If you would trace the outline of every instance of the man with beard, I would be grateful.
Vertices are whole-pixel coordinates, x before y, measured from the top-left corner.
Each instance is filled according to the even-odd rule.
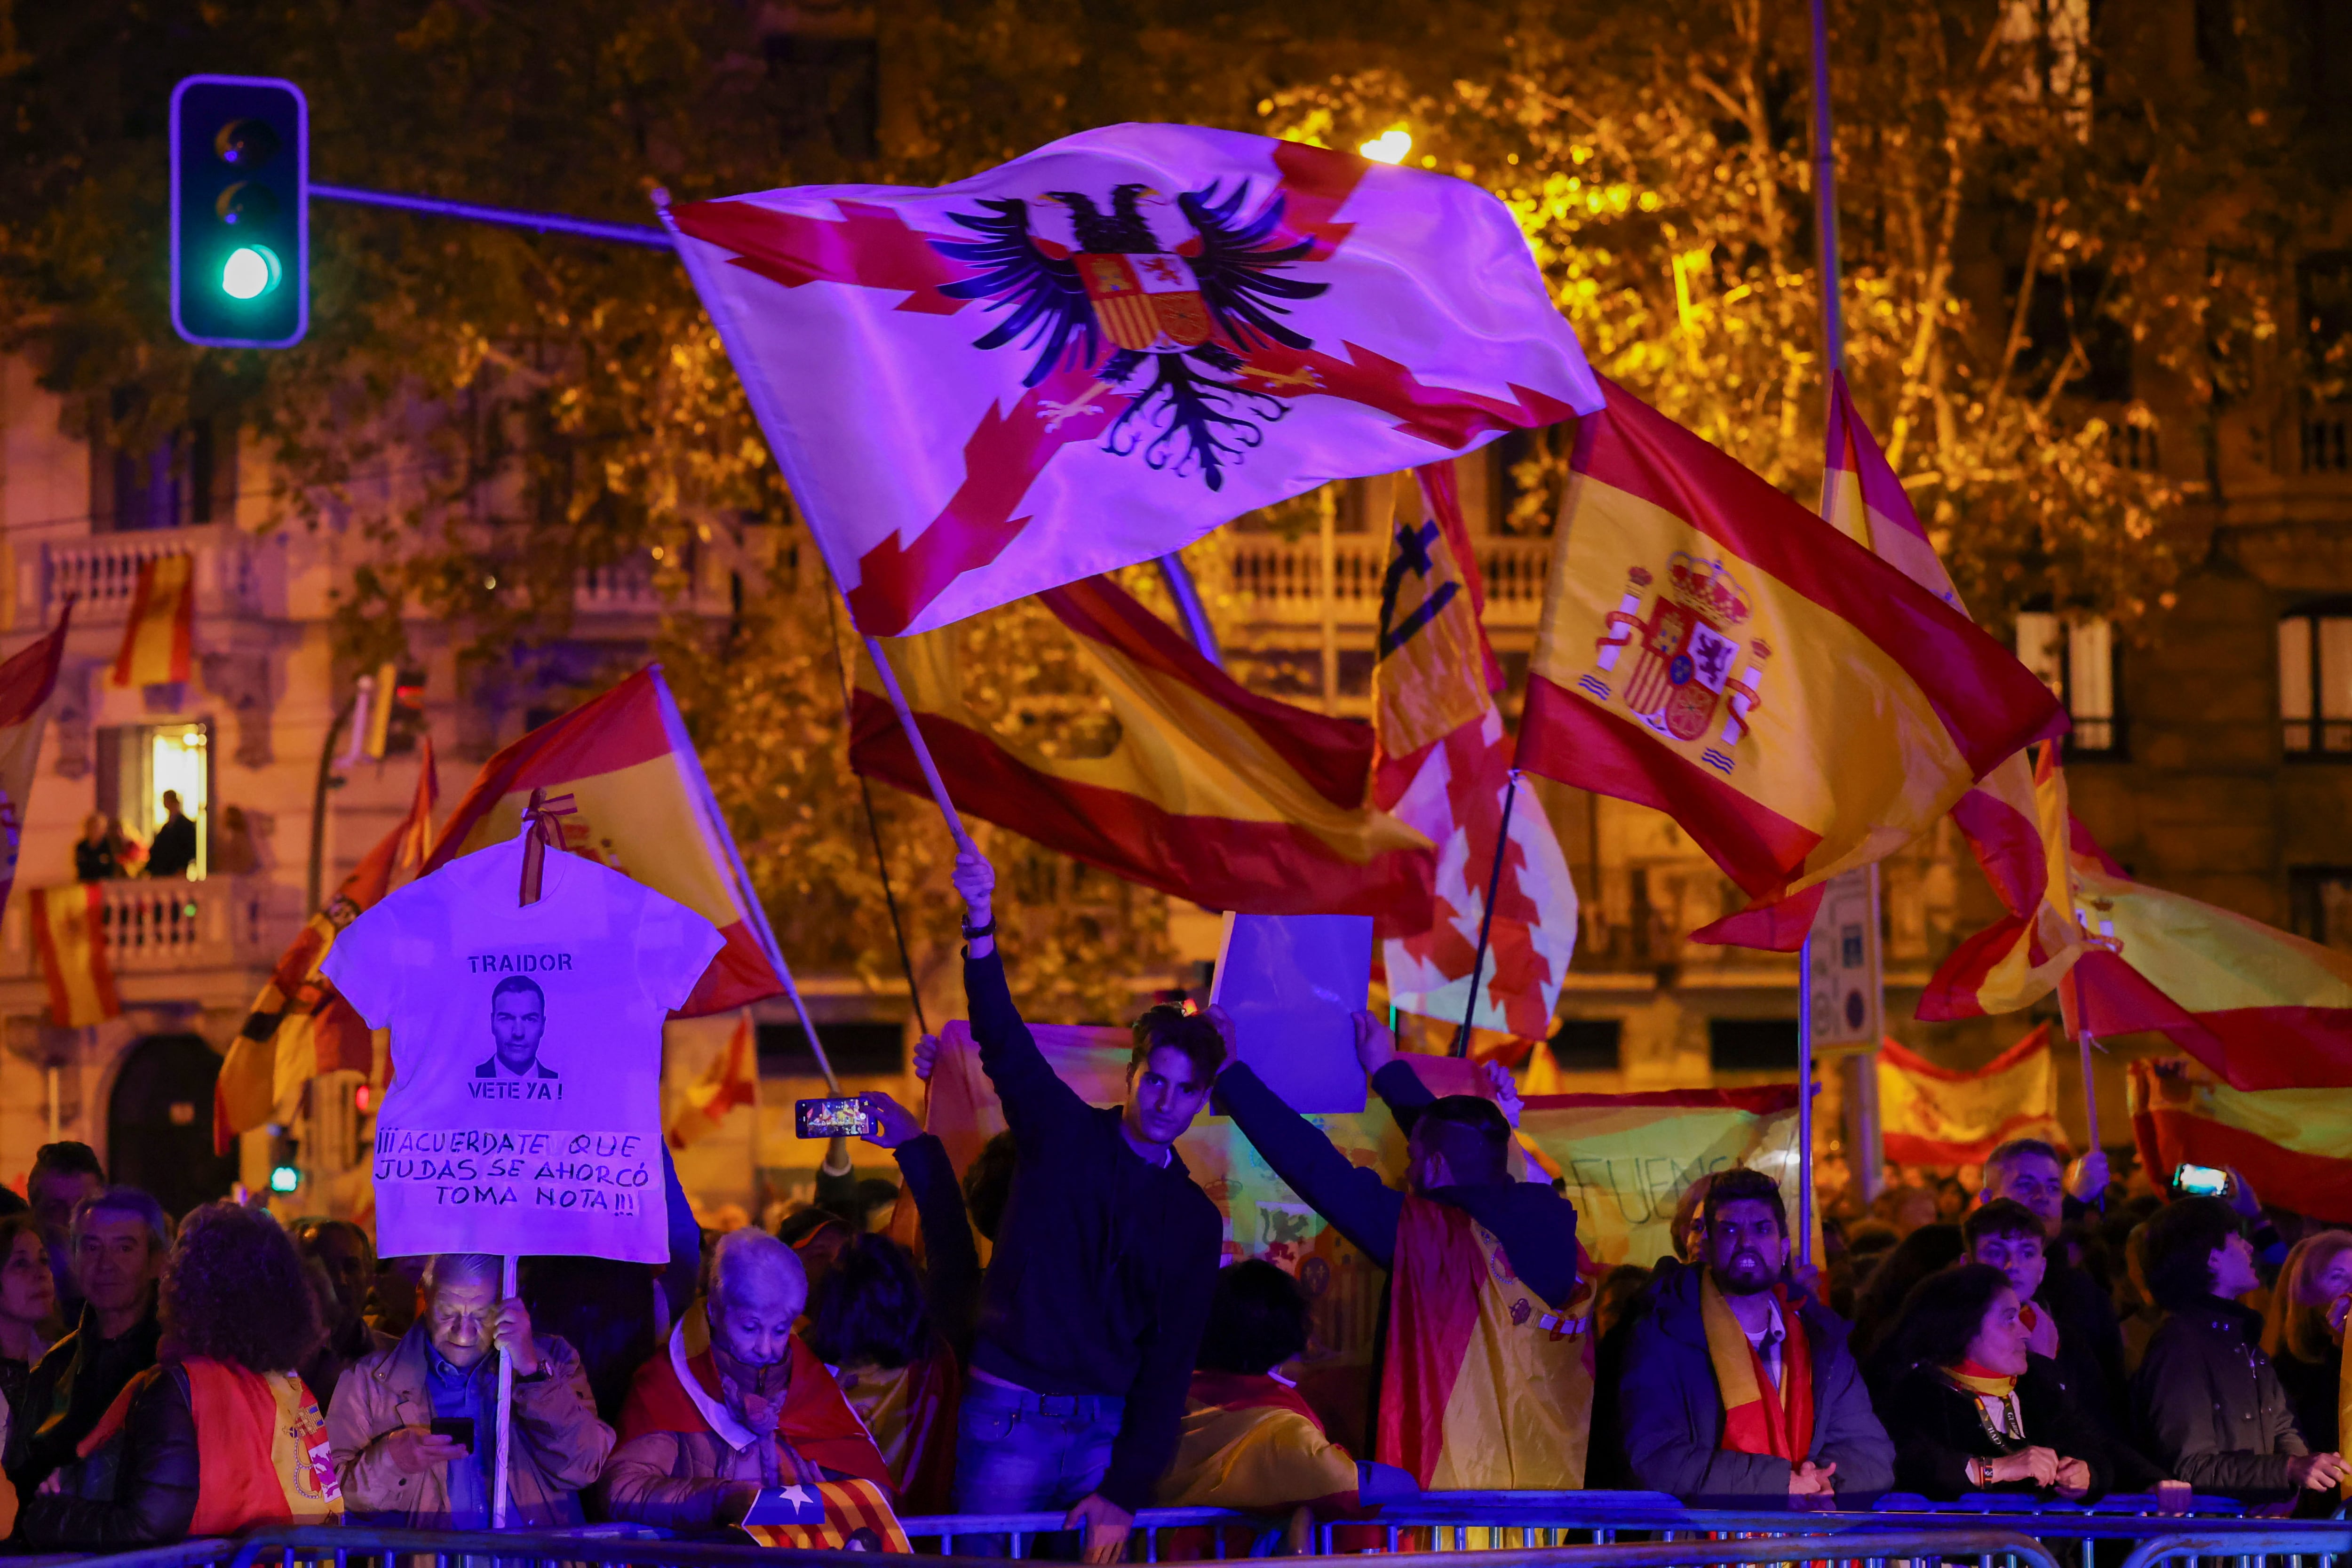
[[[1748,1506],[1782,1497],[1797,1507],[1849,1506],[1892,1485],[1894,1453],[1846,1343],[1848,1325],[1786,1279],[1787,1221],[1779,1184],[1761,1173],[1737,1168],[1717,1174],[1701,1206],[1705,1237],[1696,1267],[1662,1259],[1649,1291],[1650,1309],[1628,1344],[1618,1399],[1625,1451],[1637,1487],[1672,1493],[1692,1506]]]

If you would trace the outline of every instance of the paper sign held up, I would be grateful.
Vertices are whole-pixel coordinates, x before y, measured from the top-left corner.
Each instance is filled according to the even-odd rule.
[[[1223,1007],[1234,1021],[1237,1055],[1289,1106],[1303,1114],[1352,1114],[1365,1110],[1367,1086],[1355,1053],[1352,1014],[1368,1006],[1373,921],[1370,917],[1341,915],[1277,916],[1227,913],[1211,1000]]]

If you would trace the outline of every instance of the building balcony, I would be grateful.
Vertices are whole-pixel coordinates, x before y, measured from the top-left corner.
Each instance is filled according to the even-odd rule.
[[[100,921],[109,964],[119,979],[148,974],[249,968],[275,964],[296,931],[293,908],[299,892],[253,879],[240,878],[200,881],[124,879],[96,884],[101,889]],[[39,978],[42,972],[32,929],[29,897],[12,899],[0,923],[0,978]]]
[[[1321,541],[1308,536],[1295,542],[1236,532],[1230,549],[1228,591],[1245,605],[1244,615],[1257,623],[1318,625],[1324,614],[1324,574]],[[1485,537],[1473,543],[1486,595],[1486,620],[1490,627],[1532,628],[1538,618],[1553,542],[1548,538]],[[1360,534],[1334,538],[1329,590],[1334,614],[1340,624],[1370,626],[1377,622],[1391,545],[1387,535]]]
[[[130,614],[142,569],[149,562],[177,553],[194,557],[194,609],[198,616],[251,616],[263,613],[262,584],[253,537],[229,524],[216,524],[93,536],[86,540],[44,543],[39,551],[37,595],[43,621],[53,623],[67,600],[74,600],[79,625],[120,625]]]

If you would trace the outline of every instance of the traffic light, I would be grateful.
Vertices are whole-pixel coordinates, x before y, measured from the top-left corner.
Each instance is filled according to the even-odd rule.
[[[284,348],[301,341],[308,325],[307,103],[299,87],[283,79],[203,75],[182,79],[171,99],[172,310],[174,330],[184,341],[206,346]]]
[[[422,668],[399,666],[387,661],[376,675],[373,700],[362,746],[365,754],[380,761],[387,755],[409,753],[415,750],[417,739],[425,728],[425,698],[426,673]]]

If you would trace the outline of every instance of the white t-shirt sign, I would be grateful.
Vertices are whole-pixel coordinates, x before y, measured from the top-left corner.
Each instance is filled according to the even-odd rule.
[[[719,930],[694,910],[588,858],[548,849],[540,901],[519,904],[521,838],[467,855],[385,898],[342,931],[321,968],[371,1026],[390,1029],[393,1079],[377,1120],[373,1163],[379,1250],[388,1257],[448,1252],[565,1254],[656,1263],[668,1260],[659,1104],[662,1028],[724,943]]]

